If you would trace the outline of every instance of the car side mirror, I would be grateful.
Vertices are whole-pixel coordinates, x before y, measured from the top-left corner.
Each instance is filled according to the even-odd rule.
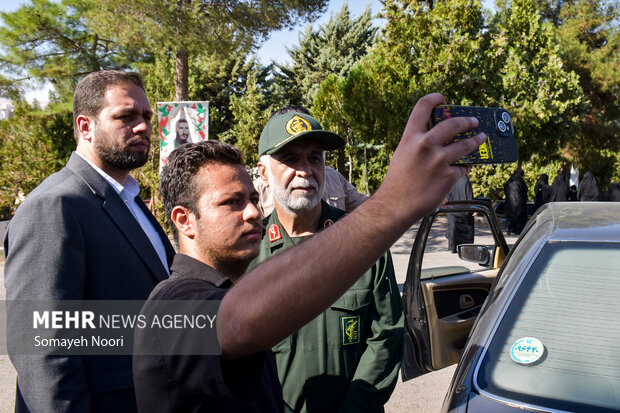
[[[488,266],[491,258],[491,255],[487,247],[483,245],[463,244],[457,246],[457,249],[459,258],[463,260],[476,262],[482,266]]]

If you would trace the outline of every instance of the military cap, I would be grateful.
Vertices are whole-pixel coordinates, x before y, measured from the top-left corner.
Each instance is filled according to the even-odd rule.
[[[279,114],[271,117],[262,131],[259,142],[259,156],[266,154],[274,154],[288,144],[301,139],[309,140],[318,142],[324,150],[333,150],[342,147],[345,143],[342,137],[335,133],[323,130],[321,126],[317,120],[311,116],[300,112],[291,111],[283,114]]]

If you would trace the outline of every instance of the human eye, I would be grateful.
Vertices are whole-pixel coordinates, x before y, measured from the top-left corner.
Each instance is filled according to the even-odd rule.
[[[241,202],[239,198],[237,197],[233,197],[229,198],[224,201],[224,205],[233,206],[238,206],[240,203]]]
[[[324,161],[323,160],[322,154],[321,154],[314,153],[309,156],[309,160],[314,163],[320,162]]]

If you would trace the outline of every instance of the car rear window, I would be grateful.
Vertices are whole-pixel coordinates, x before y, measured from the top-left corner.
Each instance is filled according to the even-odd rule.
[[[570,411],[617,411],[620,407],[620,243],[553,242],[546,245],[528,271],[497,329],[478,369],[476,380],[478,389],[489,395],[545,408]]]

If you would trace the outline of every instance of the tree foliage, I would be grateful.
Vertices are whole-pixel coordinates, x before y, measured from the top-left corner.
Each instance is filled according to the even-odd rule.
[[[499,75],[501,82],[498,102],[510,110],[515,120],[515,127],[518,133],[519,155],[521,160],[526,161],[536,154],[544,161],[558,160],[561,156],[564,147],[579,136],[579,120],[585,109],[585,100],[576,74],[564,68],[564,63],[560,55],[560,44],[552,25],[542,20],[535,0],[513,0],[511,8],[500,11],[497,15],[497,21],[491,33],[492,38],[491,45],[496,54],[491,62],[491,69]]]
[[[189,93],[189,57],[201,53],[224,55],[240,48],[253,47],[262,41],[270,31],[294,25],[302,18],[312,18],[324,10],[327,0],[290,0],[260,1],[240,0],[217,2],[202,0],[181,0],[175,1],[135,0],[131,1],[99,0],[98,9],[89,14],[90,19],[101,33],[116,39],[121,44],[136,48],[144,54],[152,53],[154,48],[169,51],[175,58],[175,100],[187,100]]]
[[[79,78],[87,73],[103,69],[128,67],[128,55],[122,52],[110,38],[102,37],[87,26],[84,19],[84,15],[96,7],[96,3],[89,0],[65,0],[58,2],[47,0],[33,0],[31,4],[26,4],[14,12],[2,13],[3,25],[0,29],[0,42],[4,52],[2,57],[3,69],[30,78],[50,82],[54,85],[56,94],[65,99],[70,99]]]
[[[312,108],[313,113],[324,126],[339,133],[345,138],[347,143],[345,148],[334,155],[328,155],[328,162],[335,166],[341,173],[346,174],[344,163],[348,163],[348,177],[353,182],[353,168],[358,164],[355,160],[358,154],[357,137],[353,136],[349,117],[343,115],[341,108],[332,109],[333,105],[340,106],[345,100],[343,85],[338,79],[346,77],[360,59],[367,54],[370,47],[375,43],[377,30],[372,24],[372,18],[369,7],[358,18],[352,18],[346,3],[336,15],[330,17],[329,21],[315,30],[310,25],[300,37],[299,44],[288,50],[293,63],[289,65],[279,65],[274,84],[274,95],[287,103],[280,105],[300,104]],[[330,92],[319,92],[322,81],[326,82],[325,90]],[[363,178],[364,186],[367,178]],[[362,159],[361,165],[365,165]]]
[[[367,53],[368,48],[375,42],[377,28],[372,25],[372,18],[369,7],[357,18],[352,19],[346,2],[341,10],[335,15],[331,17],[327,23],[314,30],[310,24],[300,37],[298,45],[287,50],[292,61],[292,65],[278,65],[280,70],[276,78],[276,83],[283,89],[288,91],[289,104],[298,104],[311,107],[320,84],[330,73],[339,76],[346,76],[356,62]]]
[[[613,173],[618,171],[617,154],[620,148],[620,35],[618,31],[619,13],[617,2],[576,0],[549,2],[555,4],[557,19],[549,19],[555,22],[561,45],[560,51],[568,69],[572,70],[577,74],[588,103],[587,113],[580,120],[580,135],[570,143],[568,152],[572,161],[582,169],[592,171],[599,179],[599,185],[606,187]]]
[[[234,144],[240,148],[244,153],[245,157],[245,161],[248,166],[255,165],[258,161],[258,144],[261,132],[269,117],[272,108],[259,80],[260,73],[256,70],[248,74],[245,93],[239,96],[231,95],[230,102],[230,107],[235,119],[235,124],[227,133],[223,135],[224,140]]]
[[[243,147],[248,165],[254,164],[258,137],[270,111],[292,104],[307,105],[325,128],[335,131],[347,140],[346,148],[336,155],[328,153],[328,163],[339,168],[360,189],[374,191],[379,185],[415,101],[429,92],[442,92],[450,104],[504,106],[513,114],[518,137],[520,157],[530,191],[539,173],[547,172],[552,180],[561,158],[595,173],[602,189],[620,176],[620,76],[618,72],[618,8],[615,0],[498,0],[495,14],[484,13],[479,0],[385,0],[381,16],[386,22],[379,33],[368,10],[359,17],[352,17],[347,6],[320,27],[308,26],[289,53],[292,64],[262,67],[251,54],[271,30],[292,26],[301,20],[314,18],[325,9],[326,0],[232,1],[181,0],[157,2],[150,0],[121,1],[111,0],[33,0],[12,13],[3,13],[4,28],[0,28],[1,58],[0,94],[18,100],[24,85],[14,81],[17,76],[53,83],[55,99],[45,112],[20,103],[15,119],[0,124],[0,150],[7,161],[0,166],[0,191],[3,205],[13,205],[16,191],[24,194],[46,175],[62,165],[73,145],[71,134],[70,98],[77,79],[87,72],[107,68],[128,68],[142,72],[150,102],[178,100],[208,100],[210,104],[210,136]],[[471,175],[476,195],[503,197],[503,185],[516,165],[475,168]],[[158,140],[153,138],[153,150],[148,165],[135,172],[148,197],[156,197],[158,177]]]
[[[14,211],[25,195],[35,188],[45,178],[62,167],[67,161],[75,142],[73,135],[73,122],[72,113],[68,111],[53,113],[39,110],[21,102],[15,109],[15,116],[8,120],[0,121],[0,176],[0,209],[8,208],[10,212]]]

